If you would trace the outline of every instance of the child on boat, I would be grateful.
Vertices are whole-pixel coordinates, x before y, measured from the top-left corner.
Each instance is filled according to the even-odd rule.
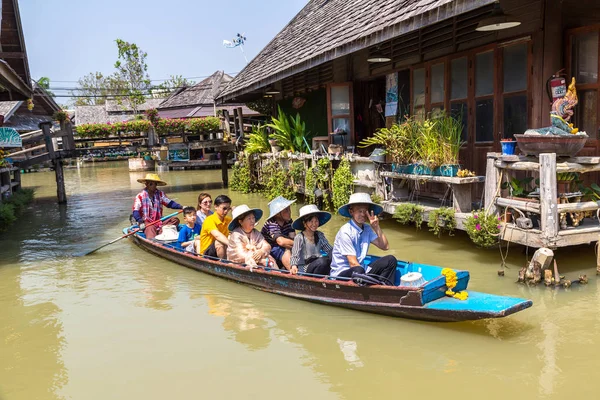
[[[212,203],[212,197],[207,193],[199,193],[198,199],[197,212],[196,211],[197,217],[197,222],[202,225],[205,219],[214,213],[211,209]]]
[[[199,254],[225,259],[228,242],[229,231],[228,226],[231,221],[231,217],[226,216],[231,208],[231,199],[225,195],[220,195],[214,200],[215,212],[204,220],[200,233],[200,238],[198,251]]]
[[[363,193],[355,193],[350,196],[349,203],[339,208],[338,213],[344,217],[351,218],[349,222],[342,226],[338,232],[335,239],[332,253],[331,276],[351,278],[354,272],[362,274],[366,273],[377,277],[381,277],[393,283],[395,276],[397,261],[395,257],[391,255],[384,256],[367,266],[363,266],[363,262],[367,254],[370,243],[383,250],[389,250],[389,243],[380,226],[378,216],[383,210],[381,206],[372,202],[369,194]]]
[[[296,230],[302,231],[295,236],[293,247],[291,253],[291,267],[290,272],[293,274],[300,272],[323,275],[329,275],[330,271],[331,257],[332,247],[323,233],[317,230],[319,227],[324,225],[332,218],[330,213],[319,210],[317,206],[312,204],[301,207],[299,217],[293,222],[292,227]],[[328,256],[322,256],[323,251]]]
[[[252,268],[258,265],[274,267],[275,261],[270,255],[271,247],[260,232],[254,228],[257,221],[262,217],[263,213],[261,209],[250,209],[247,205],[243,204],[236,207],[232,213],[232,220],[229,225],[230,234],[229,237],[229,245],[227,248],[227,259],[237,263],[245,263],[248,267]]]
[[[291,212],[290,206],[297,200],[290,200],[286,199],[282,196],[278,196],[269,203],[270,215],[268,219],[265,223],[261,231],[262,234],[271,247],[271,256],[275,259],[278,266],[287,270],[291,269],[291,251],[294,242],[295,232],[292,227]]]
[[[179,232],[178,241],[180,246],[187,251],[194,252],[194,241],[199,238],[201,226],[197,221],[196,209],[190,206],[183,209],[183,213],[185,224]]]

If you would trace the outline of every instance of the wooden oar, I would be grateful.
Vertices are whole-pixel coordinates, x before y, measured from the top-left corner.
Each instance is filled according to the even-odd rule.
[[[124,235],[114,240],[90,251],[82,254],[76,254],[76,256],[86,256],[95,252],[103,248],[120,240],[136,233],[139,232],[139,229],[136,229],[131,232]],[[146,227],[153,225],[170,218],[175,216],[182,212],[184,210],[179,210],[179,211],[163,217],[159,220],[146,224]]]

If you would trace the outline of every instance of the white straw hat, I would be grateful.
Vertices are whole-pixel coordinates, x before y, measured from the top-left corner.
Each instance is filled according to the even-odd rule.
[[[164,225],[162,228],[161,234],[157,235],[155,238],[156,240],[168,242],[177,241],[179,236],[176,225]]]
[[[296,200],[289,200],[285,198],[282,196],[278,196],[270,202],[268,203],[269,205],[270,216],[267,218],[270,219],[281,212],[292,204],[296,202]]]
[[[251,209],[245,204],[241,204],[243,205],[236,206],[232,212],[232,220],[228,226],[229,231],[231,231],[239,225],[238,220],[245,214],[252,212],[254,213],[256,221],[260,220],[263,214],[262,210],[257,208]]]
[[[299,216],[292,224],[293,229],[298,230],[304,230],[303,220],[307,217],[313,215],[317,216],[319,220],[319,226],[323,226],[325,224],[330,220],[331,216],[330,212],[321,211],[317,206],[313,204],[302,206],[299,211]]]
[[[370,206],[370,208],[374,213],[376,215],[380,214],[384,210],[381,206],[377,204],[372,202],[370,195],[367,193],[355,193],[350,196],[349,202],[338,209],[338,213],[344,217],[351,218],[348,208],[352,205],[360,204],[364,204]]]

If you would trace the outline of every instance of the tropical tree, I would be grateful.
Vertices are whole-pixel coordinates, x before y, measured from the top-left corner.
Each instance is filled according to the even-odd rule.
[[[41,77],[37,82],[37,83],[41,88],[45,90],[46,93],[52,97],[56,96],[55,95],[52,91],[49,90],[50,86],[50,80],[49,78],[44,76],[45,77]]]
[[[71,96],[73,96],[75,106],[94,105],[100,105],[105,104],[107,98],[117,98],[115,96],[126,92],[124,83],[120,81],[119,77],[115,74],[109,76],[105,76],[100,72],[91,72],[78,80],[77,87],[75,90],[70,91]]]
[[[116,39],[118,50],[118,58],[114,65],[117,71],[116,74],[118,81],[124,83],[123,92],[123,96],[118,97],[119,102],[126,100],[131,108],[134,112],[134,114],[138,112],[138,107],[146,101],[146,95],[150,87],[150,79],[147,70],[148,68],[146,62],[147,53],[142,50],[134,43],[127,42],[120,39]]]
[[[164,82],[159,85],[156,85],[153,89],[153,93],[158,93],[165,96],[168,96],[176,90],[180,88],[193,86],[196,82],[189,80],[181,75],[171,75],[169,79],[165,80]]]

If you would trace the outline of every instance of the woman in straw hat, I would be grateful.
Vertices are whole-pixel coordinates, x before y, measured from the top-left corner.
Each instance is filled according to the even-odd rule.
[[[297,200],[289,200],[279,195],[269,203],[270,214],[261,231],[262,234],[271,247],[271,255],[275,260],[277,264],[280,268],[291,269],[291,251],[294,242],[295,232],[292,227],[291,212],[290,206]]]
[[[247,205],[243,204],[236,207],[232,213],[232,220],[229,224],[230,235],[229,236],[229,245],[227,248],[227,259],[237,263],[245,263],[251,268],[260,265],[265,266],[274,265],[275,261],[269,256],[271,247],[267,242],[259,231],[255,229],[256,222],[262,217],[263,213],[261,209],[250,209]]]
[[[345,217],[351,218],[349,222],[342,226],[338,232],[335,239],[332,254],[331,275],[338,277],[351,277],[354,272],[363,274],[365,273],[382,277],[394,283],[397,261],[395,257],[391,255],[385,256],[368,265],[363,264],[369,248],[370,243],[383,250],[389,250],[389,243],[379,224],[378,216],[383,210],[381,206],[372,202],[370,196],[366,193],[355,193],[350,196],[349,203],[339,208],[338,213]]]
[[[163,191],[157,189],[157,186],[165,186],[168,184],[161,180],[157,174],[149,173],[143,178],[138,179],[137,181],[144,184],[145,188],[136,196],[133,206],[133,217],[137,222],[141,231],[145,234],[146,238],[151,239],[155,238],[160,232],[163,226],[168,225],[173,225],[178,226],[180,221],[177,217],[172,217],[166,220],[150,226],[146,227],[146,224],[162,219],[162,206],[173,209],[182,209],[183,206],[168,198]]]
[[[303,206],[299,211],[300,215],[292,224],[293,229],[302,231],[295,237],[291,255],[291,266],[290,273],[295,274],[299,271],[313,274],[326,275],[330,274],[331,255],[332,247],[323,233],[317,229],[327,223],[331,217],[330,213],[319,210],[317,206],[312,204]],[[322,256],[322,252],[326,252],[327,256]]]

